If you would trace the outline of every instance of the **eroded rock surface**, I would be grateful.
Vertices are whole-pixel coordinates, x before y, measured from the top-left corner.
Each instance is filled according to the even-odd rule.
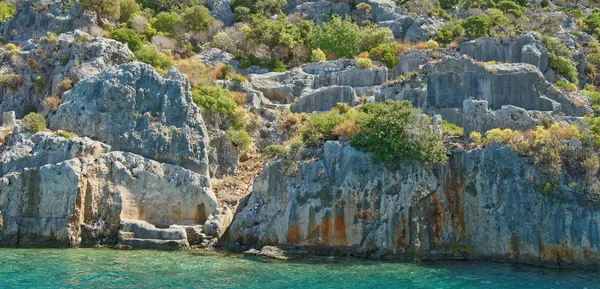
[[[193,103],[187,78],[172,70],[164,77],[160,75],[149,65],[137,62],[132,62],[103,72],[78,83],[74,88],[63,95],[62,103],[56,113],[49,118],[49,127],[55,130],[61,129],[92,138],[111,145],[113,150],[132,152],[157,161],[178,165],[204,175],[208,175],[207,136],[200,109]]]
[[[144,221],[160,228],[166,228],[173,224],[191,225],[198,224],[202,225],[209,220],[219,220],[220,216],[217,201],[207,177],[173,165],[159,163],[130,153],[114,152],[91,157],[74,159],[52,165],[26,169],[6,175],[0,179],[0,209],[3,220],[0,231],[0,245],[65,246],[90,245],[116,245],[122,221]]]
[[[414,258],[444,258],[485,257],[559,266],[600,264],[600,234],[597,228],[600,218],[600,211],[572,203],[553,202],[536,190],[543,178],[538,168],[517,157],[508,147],[494,146],[468,151],[454,151],[446,165],[434,169],[412,164],[397,164],[389,167],[373,164],[371,156],[336,142],[326,142],[323,157],[309,162],[299,163],[300,173],[292,176],[282,173],[282,162],[276,162],[264,169],[262,174],[255,179],[251,193],[240,207],[230,230],[230,240],[244,246],[278,245],[313,249],[317,253],[329,254],[338,250],[360,256],[390,256]]]

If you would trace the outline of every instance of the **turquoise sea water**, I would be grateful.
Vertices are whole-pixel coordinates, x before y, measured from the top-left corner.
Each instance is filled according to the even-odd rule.
[[[372,288],[553,288],[600,288],[600,271],[561,270],[519,265],[466,261],[405,262],[394,262],[369,260],[316,258],[299,261],[268,261],[221,253],[175,252],[153,251],[122,251],[107,249],[10,249],[2,248],[0,252],[0,288]]]

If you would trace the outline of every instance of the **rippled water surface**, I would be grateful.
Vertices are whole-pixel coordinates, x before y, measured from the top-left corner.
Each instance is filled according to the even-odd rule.
[[[393,262],[336,258],[332,260],[323,258],[299,261],[268,261],[218,253],[168,252],[160,251],[120,251],[108,249],[0,249],[0,288],[372,288],[583,288],[600,288],[600,271],[561,270],[519,265],[460,261],[412,262]]]

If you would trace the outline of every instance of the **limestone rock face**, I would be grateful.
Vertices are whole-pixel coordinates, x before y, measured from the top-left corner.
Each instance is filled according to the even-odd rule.
[[[191,225],[196,224],[203,224],[210,218],[220,218],[215,197],[208,178],[180,167],[156,162],[130,153],[114,152],[91,157],[68,160],[57,164],[25,169],[18,173],[10,173],[0,179],[0,209],[3,222],[0,226],[0,245],[69,246],[103,244],[115,246],[122,221],[144,221],[160,228],[165,228],[173,224]]]
[[[228,26],[232,25],[235,19],[234,14],[231,8],[231,0],[208,0],[203,2],[204,6],[208,8],[212,17],[219,20],[223,21],[224,25]]]
[[[505,38],[483,37],[471,41],[463,42],[459,48],[459,52],[467,55],[478,61],[493,61],[509,63],[517,63],[519,62],[532,64],[537,67],[543,72],[547,69],[549,56],[547,51],[541,40],[539,35],[535,33],[528,33],[522,36],[511,38]]]
[[[529,64],[499,64],[493,65],[479,64],[468,58],[460,58],[448,57],[438,63],[429,63],[426,68],[427,74],[428,105],[432,107],[451,107],[460,108],[465,99],[472,98],[488,101],[489,106],[495,110],[499,109],[504,105],[514,105],[528,110],[551,111],[562,112],[567,115],[578,116],[583,116],[588,110],[584,107],[577,104],[566,95],[555,88],[545,80],[539,69]]]
[[[264,74],[250,76],[250,82],[255,89],[263,93],[265,97],[271,100],[287,103],[291,102],[302,94],[307,89],[314,87],[314,80],[315,76],[308,74],[301,70],[292,70],[292,71],[277,73],[279,72],[272,72]]]
[[[600,218],[600,212],[574,203],[554,203],[536,189],[541,178],[539,169],[514,154],[509,148],[495,145],[466,152],[459,150],[453,152],[448,163],[440,167],[427,168],[417,164],[377,165],[372,162],[371,156],[336,142],[326,142],[322,157],[313,161],[298,163],[300,169],[297,175],[282,174],[282,163],[277,161],[264,169],[254,182],[251,194],[241,203],[230,229],[230,241],[246,246],[276,245],[307,249],[317,253],[330,254],[338,250],[358,256],[391,256],[413,258],[485,257],[562,266],[600,264],[600,232],[596,229]]]
[[[381,85],[388,80],[388,71],[386,67],[367,68],[361,69],[355,66],[355,61],[351,60],[339,59],[341,60],[314,63],[310,63],[303,66],[302,70],[307,73],[315,76],[313,87],[315,89],[331,85],[358,87],[369,87]]]
[[[15,56],[10,56],[7,52],[0,55],[2,61],[10,68],[10,72],[16,74],[21,80],[21,86],[15,87],[0,89],[0,111],[15,111],[18,118],[22,118],[25,114],[33,108],[40,112],[44,110],[42,102],[45,97],[50,96],[60,97],[63,91],[59,90],[59,83],[64,80],[70,80],[73,85],[85,78],[96,74],[110,67],[128,62],[133,55],[126,45],[117,41],[100,37],[91,37],[86,33],[76,30],[76,31],[59,35],[57,43],[49,43],[45,42],[33,43],[27,47],[23,47]],[[38,77],[43,81],[43,86],[35,85]],[[76,38],[87,39],[76,41]]]
[[[18,3],[16,12],[14,16],[0,27],[3,37],[9,41],[25,41],[32,38],[45,36],[47,32],[68,31],[90,26],[95,24],[94,16],[85,14],[79,5],[79,0],[53,0],[47,1],[25,0]]]
[[[25,168],[30,168],[39,167],[48,164],[54,164],[71,159],[106,153],[110,151],[110,146],[92,140],[88,138],[75,138],[69,139],[45,132],[41,132],[33,135],[27,134],[12,134],[3,148],[0,154],[0,177],[11,172],[18,172]]]
[[[208,175],[207,144],[206,130],[199,108],[193,103],[187,78],[172,70],[164,77],[155,72],[154,68],[146,64],[135,62],[122,65],[81,81],[71,90],[64,94],[60,107],[49,119],[49,127],[55,130],[61,129],[92,138],[111,145],[113,150],[132,152],[157,161],[178,165],[204,175]]]
[[[330,86],[308,92],[301,96],[294,102],[290,105],[290,110],[295,113],[305,112],[309,113],[317,111],[328,111],[335,107],[337,103],[346,103],[354,107],[356,94],[353,88],[348,86]]]
[[[227,63],[233,59],[233,55],[229,53],[216,48],[212,48],[205,50],[195,56],[200,59],[200,61],[207,66],[216,66],[220,64]]]
[[[468,136],[472,131],[483,132],[496,128],[504,129],[509,128],[515,130],[519,130],[526,131],[530,129],[534,129],[538,126],[542,125],[541,121],[532,117],[528,111],[524,109],[510,105],[504,106],[499,110],[493,111],[488,110],[488,101],[467,99],[463,103],[463,121],[462,126],[464,129],[464,135]]]

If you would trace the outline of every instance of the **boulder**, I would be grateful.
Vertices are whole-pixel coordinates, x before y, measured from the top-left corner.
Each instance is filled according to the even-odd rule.
[[[478,61],[488,62],[493,61],[507,63],[526,63],[534,65],[543,72],[547,69],[549,56],[547,51],[540,37],[537,33],[527,33],[521,36],[509,38],[482,37],[471,41],[463,42],[459,48],[459,52],[467,55]]]
[[[73,132],[81,136],[86,136],[111,145],[113,150],[132,152],[157,161],[178,165],[204,175],[208,175],[208,160],[207,156],[208,142],[206,130],[200,110],[193,102],[187,78],[172,69],[164,77],[157,73],[152,66],[137,62],[133,62],[110,69],[80,82],[74,88],[63,95],[62,102],[56,113],[49,117],[49,127],[55,130],[64,130]]]
[[[159,228],[167,228],[173,224],[190,225],[197,224],[201,225],[210,220],[220,219],[217,200],[207,177],[174,165],[159,163],[131,153],[112,152],[106,154],[70,160],[35,168],[27,168],[21,171],[8,174],[0,179],[0,207],[3,223],[0,230],[0,245],[66,246],[93,245],[116,245],[122,221],[144,221]]]
[[[228,63],[233,59],[233,55],[229,53],[216,48],[208,48],[195,56],[200,59],[201,62],[207,66],[216,66],[220,64],[224,64]]]
[[[64,138],[48,132],[42,132],[34,134],[12,134],[0,153],[0,177],[11,172],[17,172],[27,168],[39,167],[48,164],[56,164],[70,159],[91,156],[109,152],[110,146],[92,140],[88,138]]]
[[[339,60],[323,62],[311,63],[306,64],[302,67],[302,71],[315,77],[314,78],[312,88],[315,89],[323,87],[336,85],[340,86],[363,87],[370,87],[380,85],[384,83],[388,80],[388,69],[384,67],[367,68],[361,69],[355,66],[355,60],[340,59]]]
[[[463,103],[463,107],[462,111],[463,115],[463,121],[462,126],[464,129],[464,135],[468,136],[471,132],[476,131],[482,133],[494,128],[520,130],[525,131],[530,129],[534,129],[538,126],[542,125],[541,121],[532,117],[528,111],[524,109],[510,105],[503,106],[498,110],[492,111],[488,109],[488,102],[484,100],[465,99]]]
[[[231,7],[231,0],[207,0],[203,1],[203,5],[208,8],[212,17],[219,20],[223,21],[225,26],[229,26],[233,24],[235,19],[235,16]]]
[[[272,72],[258,75],[254,74],[250,75],[250,82],[255,89],[263,93],[264,96],[270,100],[286,103],[290,103],[296,98],[300,96],[305,90],[313,87],[315,76],[304,72],[304,71],[296,69],[294,70],[283,72]]]
[[[290,110],[295,113],[299,113],[304,112],[309,113],[317,111],[328,111],[335,107],[337,103],[346,103],[352,106],[355,105],[356,94],[353,88],[348,86],[330,86],[307,92],[305,93],[295,100],[290,106]]]

